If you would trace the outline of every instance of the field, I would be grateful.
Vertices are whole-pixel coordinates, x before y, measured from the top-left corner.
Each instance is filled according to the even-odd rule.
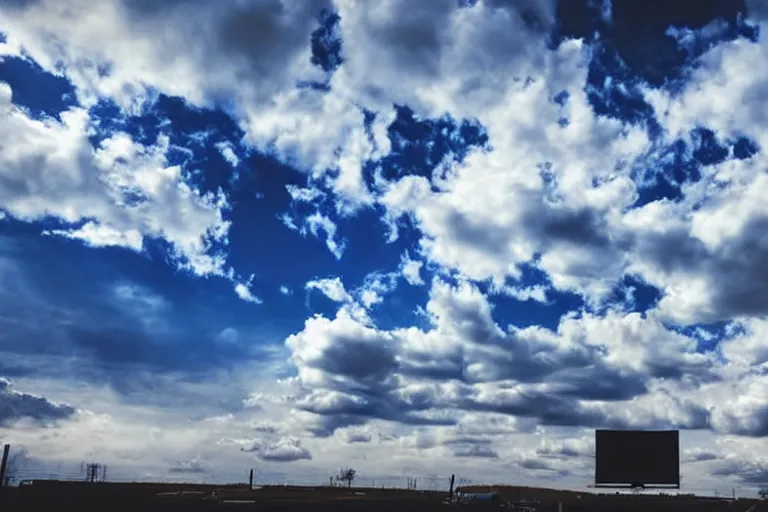
[[[363,511],[368,512],[387,511],[404,512],[412,511],[487,510],[501,505],[489,503],[447,504],[447,493],[427,492],[391,489],[345,489],[325,487],[266,487],[252,491],[241,485],[217,486],[174,484],[114,483],[89,484],[78,482],[37,481],[32,485],[20,488],[5,488],[0,496],[0,508],[3,512],[69,509],[81,511],[205,511],[244,510],[287,511]],[[498,492],[501,504],[532,501],[538,512],[555,512],[561,502],[563,512],[621,511],[730,512],[768,512],[768,503],[745,499],[736,501],[689,497],[675,497],[612,495],[600,495],[547,489],[505,486],[501,487],[476,487],[460,489],[466,492]]]

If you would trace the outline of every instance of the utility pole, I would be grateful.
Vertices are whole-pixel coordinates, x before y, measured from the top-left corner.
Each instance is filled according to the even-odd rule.
[[[249,480],[249,490],[253,490],[253,482],[254,472],[253,468],[250,469]]]
[[[455,475],[453,474],[452,474],[450,479],[449,496],[452,500],[453,496],[453,492],[455,479]]]
[[[10,444],[5,444],[3,450],[2,460],[0,464],[0,487],[5,486],[5,478],[7,467],[8,458],[10,449]]]

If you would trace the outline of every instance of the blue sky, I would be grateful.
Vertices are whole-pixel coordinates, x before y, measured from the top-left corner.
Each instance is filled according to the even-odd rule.
[[[762,34],[768,13],[761,0],[675,4],[624,0],[429,1],[261,0],[233,2],[114,0],[33,0],[0,4],[0,325],[0,439],[24,448],[23,474],[73,473],[85,458],[107,463],[114,478],[224,480],[241,478],[254,465],[261,481],[323,482],[339,465],[353,464],[362,480],[385,482],[454,472],[477,481],[583,488],[593,475],[593,428],[681,428],[685,488],[709,493],[715,484],[751,493],[768,477],[764,446],[768,431],[768,302],[765,298],[766,124],[762,100],[768,81],[762,65],[768,53]]]

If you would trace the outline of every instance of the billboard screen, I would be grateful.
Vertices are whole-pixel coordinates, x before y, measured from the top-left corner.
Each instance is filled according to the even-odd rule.
[[[663,431],[601,430],[596,430],[595,443],[595,486],[655,486],[679,486],[680,481],[679,462],[679,430]]]

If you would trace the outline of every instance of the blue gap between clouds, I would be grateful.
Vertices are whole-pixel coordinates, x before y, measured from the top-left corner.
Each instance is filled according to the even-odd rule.
[[[748,137],[742,136],[734,140],[721,141],[713,131],[703,127],[698,127],[691,132],[692,145],[679,139],[668,145],[663,145],[656,148],[640,162],[635,172],[635,180],[638,185],[638,199],[632,207],[639,207],[659,199],[679,200],[682,196],[681,186],[687,182],[695,182],[701,179],[701,167],[720,164],[730,158],[743,159],[750,158],[760,150],[757,143]]]
[[[339,28],[340,16],[334,11],[327,9],[323,9],[318,18],[319,27],[311,35],[310,41],[311,51],[311,63],[326,72],[325,82],[305,81],[297,82],[297,88],[309,88],[322,91],[330,91],[329,81],[334,72],[344,61],[342,54],[343,46]]]
[[[304,236],[287,228],[280,218],[281,214],[292,209],[291,197],[286,189],[287,185],[306,186],[307,175],[281,163],[271,156],[255,153],[248,158],[246,165],[248,172],[244,173],[242,181],[232,198],[232,210],[229,215],[232,225],[230,231],[230,262],[243,276],[254,275],[253,287],[257,295],[264,299],[264,304],[258,306],[259,312],[263,311],[272,323],[290,326],[295,329],[299,329],[308,313],[304,305],[304,286],[307,281],[319,277],[339,275],[338,263],[323,241],[308,234]],[[287,285],[292,291],[292,295],[282,295],[279,290],[281,285]],[[310,208],[300,213],[311,214]]]
[[[646,283],[640,277],[629,275],[625,275],[615,286],[610,295],[601,309],[596,313],[604,314],[607,309],[617,307],[621,310],[627,312],[634,312],[644,314],[649,310],[655,307],[662,296],[661,291],[655,287]]]
[[[272,333],[265,332],[259,318],[253,317],[253,307],[234,296],[230,284],[222,280],[191,279],[148,257],[120,248],[102,248],[94,250],[78,242],[62,238],[41,236],[39,226],[10,219],[0,224],[0,233],[13,238],[19,262],[32,288],[44,295],[46,301],[60,313],[70,311],[73,319],[62,324],[41,311],[45,317],[34,323],[36,328],[51,329],[52,336],[30,336],[24,344],[28,352],[84,356],[107,373],[95,376],[101,379],[119,378],[121,363],[132,363],[159,372],[205,373],[220,368],[228,368],[247,359],[249,347],[233,345],[223,347],[215,341],[219,333],[228,327],[270,338]],[[115,306],[114,286],[122,284],[136,285],[166,300],[170,307],[161,314],[171,327],[171,331],[142,327],[141,323]],[[52,341],[62,336],[69,340],[63,344]],[[30,314],[29,303],[18,318]],[[78,311],[88,311],[87,317],[82,318]],[[5,304],[4,309],[22,306]]]
[[[613,0],[612,6],[613,16],[613,25],[601,31],[601,35],[615,47],[625,63],[640,77],[650,85],[656,87],[662,87],[682,77],[691,61],[697,57],[703,49],[691,53],[689,49],[680,48],[677,41],[668,32],[669,26],[699,29],[719,19],[731,29],[722,31],[719,43],[750,33],[740,21],[747,10],[745,0],[736,0],[725,2],[718,0],[702,0],[695,2],[670,2],[666,0],[647,0],[640,2],[633,0]]]
[[[645,125],[652,140],[658,140],[662,132],[651,107],[644,99],[639,86],[665,87],[674,93],[681,88],[687,71],[695,65],[695,59],[716,44],[742,37],[755,41],[757,37],[757,30],[742,20],[747,7],[743,1],[725,2],[706,0],[690,4],[678,4],[664,0],[637,2],[633,0],[614,0],[612,4],[612,23],[607,22],[598,3],[587,0],[560,0],[557,5],[557,23],[554,40],[558,42],[571,37],[582,38],[592,43],[586,91],[594,113],[619,119],[625,122]],[[699,180],[699,166],[717,163],[727,155],[727,150],[715,141],[713,133],[703,130],[693,134],[697,146],[691,149],[682,141],[676,141],[664,147],[657,147],[647,159],[637,178],[640,197],[634,206],[640,206],[661,198],[680,199],[680,185],[687,180]],[[754,143],[746,139],[734,142],[733,154],[738,158],[750,157],[757,149]],[[552,99],[562,106],[568,98],[561,94]],[[566,126],[569,120],[562,118],[561,125]]]
[[[186,103],[183,99],[159,94],[154,102],[149,105],[141,115],[124,117],[113,102],[103,100],[89,110],[97,128],[96,133],[90,136],[91,143],[96,147],[106,138],[119,131],[129,134],[135,141],[145,145],[155,144],[160,135],[168,136],[171,146],[168,153],[169,165],[182,165],[185,172],[185,180],[203,192],[215,191],[220,188],[226,192],[232,190],[239,176],[238,167],[233,170],[233,166],[224,159],[216,144],[229,144],[237,157],[241,160],[249,153],[240,143],[244,133],[230,116],[219,110],[196,108]]]
[[[344,61],[342,54],[343,44],[340,35],[339,28],[340,16],[335,12],[328,10],[323,10],[319,18],[320,27],[313,32],[311,36],[311,52],[312,50],[311,62],[325,71],[330,73],[336,70]]]
[[[407,106],[395,105],[396,117],[387,130],[392,152],[377,162],[370,162],[366,167],[364,178],[369,188],[374,186],[373,170],[380,169],[383,178],[390,181],[409,175],[423,176],[431,180],[435,167],[448,156],[458,162],[462,162],[472,148],[488,147],[488,137],[484,127],[474,120],[466,119],[456,120],[447,115],[436,119],[424,119],[419,117]],[[375,114],[367,113],[367,122],[371,123]]]
[[[346,244],[342,259],[336,262],[326,250],[322,266],[314,265],[306,270],[296,267],[301,277],[295,285],[301,287],[308,279],[340,276],[348,290],[358,287],[373,269],[383,273],[397,271],[402,254],[408,249],[414,256],[419,233],[408,219],[401,219],[400,235],[395,242],[387,242],[386,226],[380,221],[385,212],[381,207],[365,208],[348,217],[336,214],[335,196],[321,183],[310,184],[324,193],[320,198],[309,203],[299,202],[291,204],[286,193],[281,204],[275,206],[279,212],[289,210],[296,225],[302,225],[308,216],[318,212],[333,220],[338,227],[337,240]],[[461,162],[472,146],[482,146],[488,143],[484,128],[469,120],[457,122],[447,116],[439,119],[418,119],[408,107],[397,107],[397,117],[387,130],[393,146],[392,153],[380,161],[364,163],[364,176],[369,187],[374,187],[374,173],[380,171],[385,179],[396,179],[408,174],[432,177],[433,168],[447,157]],[[407,286],[401,278],[397,290],[387,293],[385,303],[373,306],[372,317],[380,328],[400,327],[424,320],[414,313],[416,307],[425,303],[428,293],[427,288]],[[312,311],[331,317],[339,306],[313,292],[310,301]],[[364,110],[366,127],[368,131],[377,114]],[[302,186],[308,184],[306,178],[293,183]],[[324,246],[324,241],[316,240],[317,246]]]
[[[94,147],[118,131],[127,133],[136,141],[145,145],[155,144],[159,135],[168,136],[171,146],[168,153],[169,165],[182,165],[186,180],[204,192],[224,189],[235,209],[224,214],[233,224],[230,248],[235,269],[259,267],[265,275],[280,277],[266,283],[257,281],[254,291],[257,295],[274,299],[275,309],[265,304],[260,308],[242,301],[233,294],[230,284],[222,280],[199,280],[190,276],[180,276],[167,266],[169,244],[161,240],[147,240],[145,254],[138,256],[122,249],[101,249],[97,251],[83,247],[76,241],[59,241],[82,250],[85,254],[124,255],[131,260],[150,262],[158,274],[167,274],[167,278],[206,283],[206,289],[218,288],[226,307],[224,311],[238,311],[246,317],[258,319],[261,331],[266,331],[271,341],[279,341],[300,326],[307,312],[290,301],[296,296],[286,297],[278,294],[279,285],[286,284],[294,288],[303,284],[280,272],[293,254],[311,266],[324,261],[330,273],[338,270],[338,264],[321,242],[288,231],[276,217],[280,209],[264,209],[259,194],[285,193],[284,185],[299,174],[294,171],[283,168],[269,158],[249,155],[240,143],[243,133],[231,117],[221,111],[190,106],[182,99],[155,93],[155,99],[140,116],[124,116],[113,102],[101,101],[89,111],[97,130],[90,138]],[[57,105],[41,102],[38,97],[61,98],[60,89],[68,82],[41,71],[33,65],[21,59],[8,59],[4,70],[15,72],[8,80],[17,87],[29,81],[35,82],[34,96],[26,99],[25,107],[45,109],[45,115],[55,115],[69,105],[62,103]],[[38,232],[82,225],[85,221],[72,225],[53,219],[46,219],[28,228]],[[242,163],[235,171],[222,155],[215,144],[228,142]],[[238,265],[239,260],[258,261],[252,254],[272,254],[273,266]],[[139,203],[144,199],[127,191],[129,202]],[[3,229],[20,229],[7,221]],[[246,178],[241,187],[236,178],[241,174]],[[323,264],[310,274],[323,273]],[[26,73],[20,79],[16,69]],[[262,243],[268,239],[266,252]],[[13,99],[20,100],[15,90]],[[115,259],[116,266],[124,265]],[[159,282],[157,276],[150,281]],[[274,183],[276,171],[278,183]],[[285,242],[281,251],[281,240]]]
[[[339,224],[343,233],[348,234],[348,243],[344,256],[341,261],[347,277],[344,282],[356,286],[362,283],[367,275],[374,269],[382,273],[397,272],[403,255],[407,250],[413,259],[416,255],[420,236],[418,230],[408,221],[400,222],[398,238],[393,242],[387,242],[384,226],[381,219],[385,212],[381,206],[375,206],[352,218],[341,219]],[[383,295],[384,301],[372,307],[371,317],[379,328],[388,329],[418,325],[422,320],[415,312],[418,306],[424,306],[428,297],[428,286],[411,286],[403,278],[398,276],[396,289]],[[422,267],[422,277],[426,284],[430,282],[430,275]]]
[[[666,328],[692,338],[696,341],[697,347],[697,352],[702,353],[717,351],[721,342],[736,335],[744,334],[744,330],[739,326],[729,327],[732,323],[724,321],[719,322],[706,323],[683,326],[669,325],[665,324]],[[702,337],[702,332],[705,333]]]
[[[571,312],[579,310],[584,306],[584,301],[578,294],[553,289],[548,277],[543,271],[536,267],[535,262],[520,265],[521,277],[517,280],[508,279],[506,285],[524,288],[539,285],[547,287],[547,304],[531,300],[522,301],[502,293],[492,293],[490,282],[477,283],[478,289],[487,296],[490,303],[494,306],[493,313],[494,320],[504,329],[510,324],[520,328],[535,326],[540,326],[556,331],[562,317]]]
[[[11,86],[13,104],[26,109],[33,118],[38,119],[50,117],[60,120],[60,114],[70,108],[78,105],[73,85],[68,79],[48,73],[33,61],[16,57],[4,57],[0,62],[0,81],[6,82]]]

